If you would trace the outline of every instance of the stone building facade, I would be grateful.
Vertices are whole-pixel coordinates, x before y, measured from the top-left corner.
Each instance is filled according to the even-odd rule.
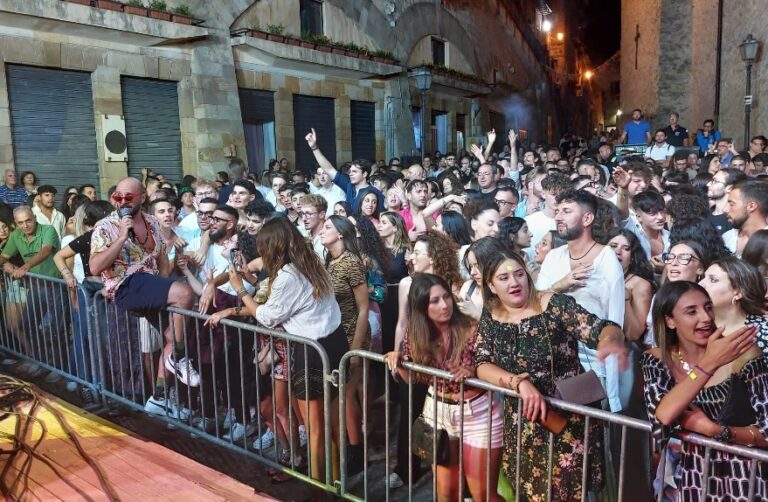
[[[627,112],[635,108],[641,108],[654,127],[666,127],[669,113],[678,111],[681,123],[693,133],[709,118],[715,119],[724,136],[731,137],[740,148],[744,143],[744,99],[746,83],[746,71],[739,52],[739,46],[750,33],[763,44],[752,72],[752,90],[751,135],[768,132],[768,109],[760,103],[768,98],[768,82],[763,77],[768,68],[768,60],[764,57],[768,36],[768,26],[765,22],[765,2],[761,0],[622,0],[621,71],[621,109]],[[719,3],[722,3],[721,67],[718,80],[717,67]],[[719,104],[716,88],[719,83]]]
[[[185,174],[210,177],[226,167],[229,156],[245,158],[253,171],[262,170],[269,157],[286,158],[299,169],[310,170],[302,153],[302,139],[316,112],[327,120],[319,139],[328,142],[337,162],[349,161],[362,147],[352,136],[366,136],[369,155],[377,159],[418,154],[416,124],[421,106],[426,106],[426,150],[455,151],[480,138],[489,127],[525,127],[532,142],[550,142],[559,130],[550,95],[543,38],[534,27],[537,2],[530,0],[363,1],[329,0],[187,0],[186,5],[201,23],[189,24],[130,13],[119,2],[98,0],[0,0],[0,149],[0,168],[36,169],[46,183],[62,184],[72,171],[73,180],[97,178],[102,192],[128,173],[135,174],[145,161],[163,163],[162,151],[174,153],[179,165],[166,171],[173,182]],[[37,69],[65,72],[79,83],[67,89],[91,96],[94,134],[93,163],[83,161],[83,168],[56,148],[66,145],[69,121],[34,108]],[[111,119],[124,118],[128,146],[127,161],[107,148],[104,138]],[[424,104],[407,70],[425,63],[438,64]],[[153,98],[158,100],[157,114],[178,115],[178,127],[169,136],[159,129],[155,139],[152,128],[163,122],[153,115]],[[40,162],[29,142],[39,141],[51,147],[50,155]],[[321,44],[299,35],[308,28],[328,39]],[[57,93],[57,72],[42,74]],[[325,47],[327,41],[348,43],[348,49]],[[363,57],[351,47],[367,47],[373,54]],[[169,10],[182,4],[181,0],[167,0]],[[37,119],[57,124],[48,127],[32,123]],[[268,31],[293,37],[267,37]],[[142,109],[142,88],[148,93]],[[62,103],[71,97],[62,90]],[[41,138],[27,138],[32,130]]]

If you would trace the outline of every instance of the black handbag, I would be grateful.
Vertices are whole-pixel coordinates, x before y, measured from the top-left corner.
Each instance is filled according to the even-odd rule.
[[[730,379],[730,383],[729,390],[724,403],[717,418],[717,423],[724,426],[741,427],[752,425],[757,421],[752,406],[748,389],[742,378],[738,374],[732,373]]]
[[[445,466],[451,465],[453,456],[452,453],[454,449],[458,451],[458,439],[451,439],[445,429],[436,429],[425,420],[424,416],[419,416],[412,425],[412,442],[414,454],[429,463],[434,463],[438,465]]]

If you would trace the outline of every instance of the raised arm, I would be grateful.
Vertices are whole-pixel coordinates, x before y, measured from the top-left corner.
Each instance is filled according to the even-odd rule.
[[[310,133],[305,136],[305,139],[319,165],[328,175],[332,179],[334,179],[337,173],[336,169],[326,157],[322,153],[317,144],[317,137],[314,129],[312,128]]]
[[[518,151],[516,145],[517,134],[514,129],[510,129],[508,134],[508,138],[510,143],[510,172],[517,171],[521,170],[518,164]]]
[[[490,129],[492,130],[487,133],[488,142],[485,148],[484,153],[484,158],[488,158],[491,152],[492,147],[496,139],[496,133],[495,129]]]
[[[623,221],[629,217],[629,196],[627,188],[631,180],[630,174],[620,166],[617,166],[612,174],[614,180],[618,187],[617,200],[616,204]]]

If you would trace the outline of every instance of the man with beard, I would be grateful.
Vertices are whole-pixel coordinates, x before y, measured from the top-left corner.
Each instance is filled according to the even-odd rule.
[[[552,249],[547,255],[542,265],[536,285],[540,291],[551,291],[570,295],[585,309],[603,319],[613,321],[622,327],[624,320],[625,298],[623,269],[612,248],[598,244],[594,239],[592,231],[598,204],[597,197],[583,190],[568,190],[557,196],[557,207],[555,216],[556,230],[559,236],[567,241],[567,245]],[[592,369],[605,380],[605,385],[611,410],[615,412],[621,410],[627,402],[631,388],[632,382],[630,375],[622,376],[622,392],[620,392],[618,363],[615,358],[606,360],[605,366],[599,361],[595,352],[581,346],[580,357],[583,366],[587,369]]]
[[[183,309],[190,309],[194,301],[194,293],[188,285],[169,278],[171,267],[167,257],[166,243],[163,239],[158,221],[152,216],[141,211],[147,196],[139,180],[128,177],[118,183],[112,197],[117,209],[108,216],[97,223],[93,230],[89,263],[92,274],[101,274],[106,296],[124,310],[133,311],[146,318],[158,330],[164,330],[165,346],[160,360],[154,392],[147,403],[147,407],[159,407],[170,413],[174,411],[172,403],[168,402],[166,378],[173,375],[182,383],[194,387],[199,386],[199,375],[192,365],[192,361],[185,356],[185,322],[183,316],[173,313],[173,323],[168,323],[166,307],[171,306]]]
[[[428,188],[426,182],[422,180],[410,180],[405,188],[408,205],[398,213],[403,217],[405,223],[405,227],[408,232],[411,241],[415,241],[418,236],[422,234],[432,226],[432,220],[428,225],[422,214],[427,205],[428,199]]]
[[[766,220],[768,216],[768,183],[760,180],[748,180],[736,183],[727,195],[727,204],[725,210],[728,220],[733,228],[722,235],[726,247],[739,258],[743,249],[749,239],[756,231],[766,228]]]
[[[736,169],[728,168],[724,168],[714,174],[713,178],[708,184],[708,188],[707,195],[711,212],[709,219],[722,235],[733,228],[732,227],[725,213],[728,201],[727,196],[733,185],[747,179],[747,175],[743,172]]]

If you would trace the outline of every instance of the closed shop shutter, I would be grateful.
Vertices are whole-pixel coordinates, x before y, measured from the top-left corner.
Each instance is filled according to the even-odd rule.
[[[66,187],[93,183],[99,191],[99,173],[95,122],[90,74],[86,73],[11,65],[7,65],[6,70],[15,165],[19,173],[19,182],[23,171],[33,171],[37,176],[40,184],[51,184],[59,190],[57,201],[61,200]]]
[[[376,159],[375,142],[376,142],[375,131],[375,104],[372,102],[358,101],[351,101],[351,125],[352,155],[353,159],[365,159],[375,163]]]
[[[177,86],[177,82],[126,77],[122,77],[122,98],[126,129],[129,176],[141,179],[141,168],[146,168],[164,176],[171,183],[179,183],[183,176],[183,168],[181,150],[180,125]]]
[[[244,123],[256,123],[271,122],[275,120],[274,105],[274,93],[270,91],[266,91],[250,89],[239,89],[240,102],[242,119]]]
[[[335,126],[334,99],[299,95],[293,95],[293,102],[295,147],[296,157],[296,167],[309,174],[316,164],[314,157],[304,138],[313,127],[318,135],[318,145],[327,159],[335,166],[336,162]],[[276,125],[280,127],[281,123]]]

